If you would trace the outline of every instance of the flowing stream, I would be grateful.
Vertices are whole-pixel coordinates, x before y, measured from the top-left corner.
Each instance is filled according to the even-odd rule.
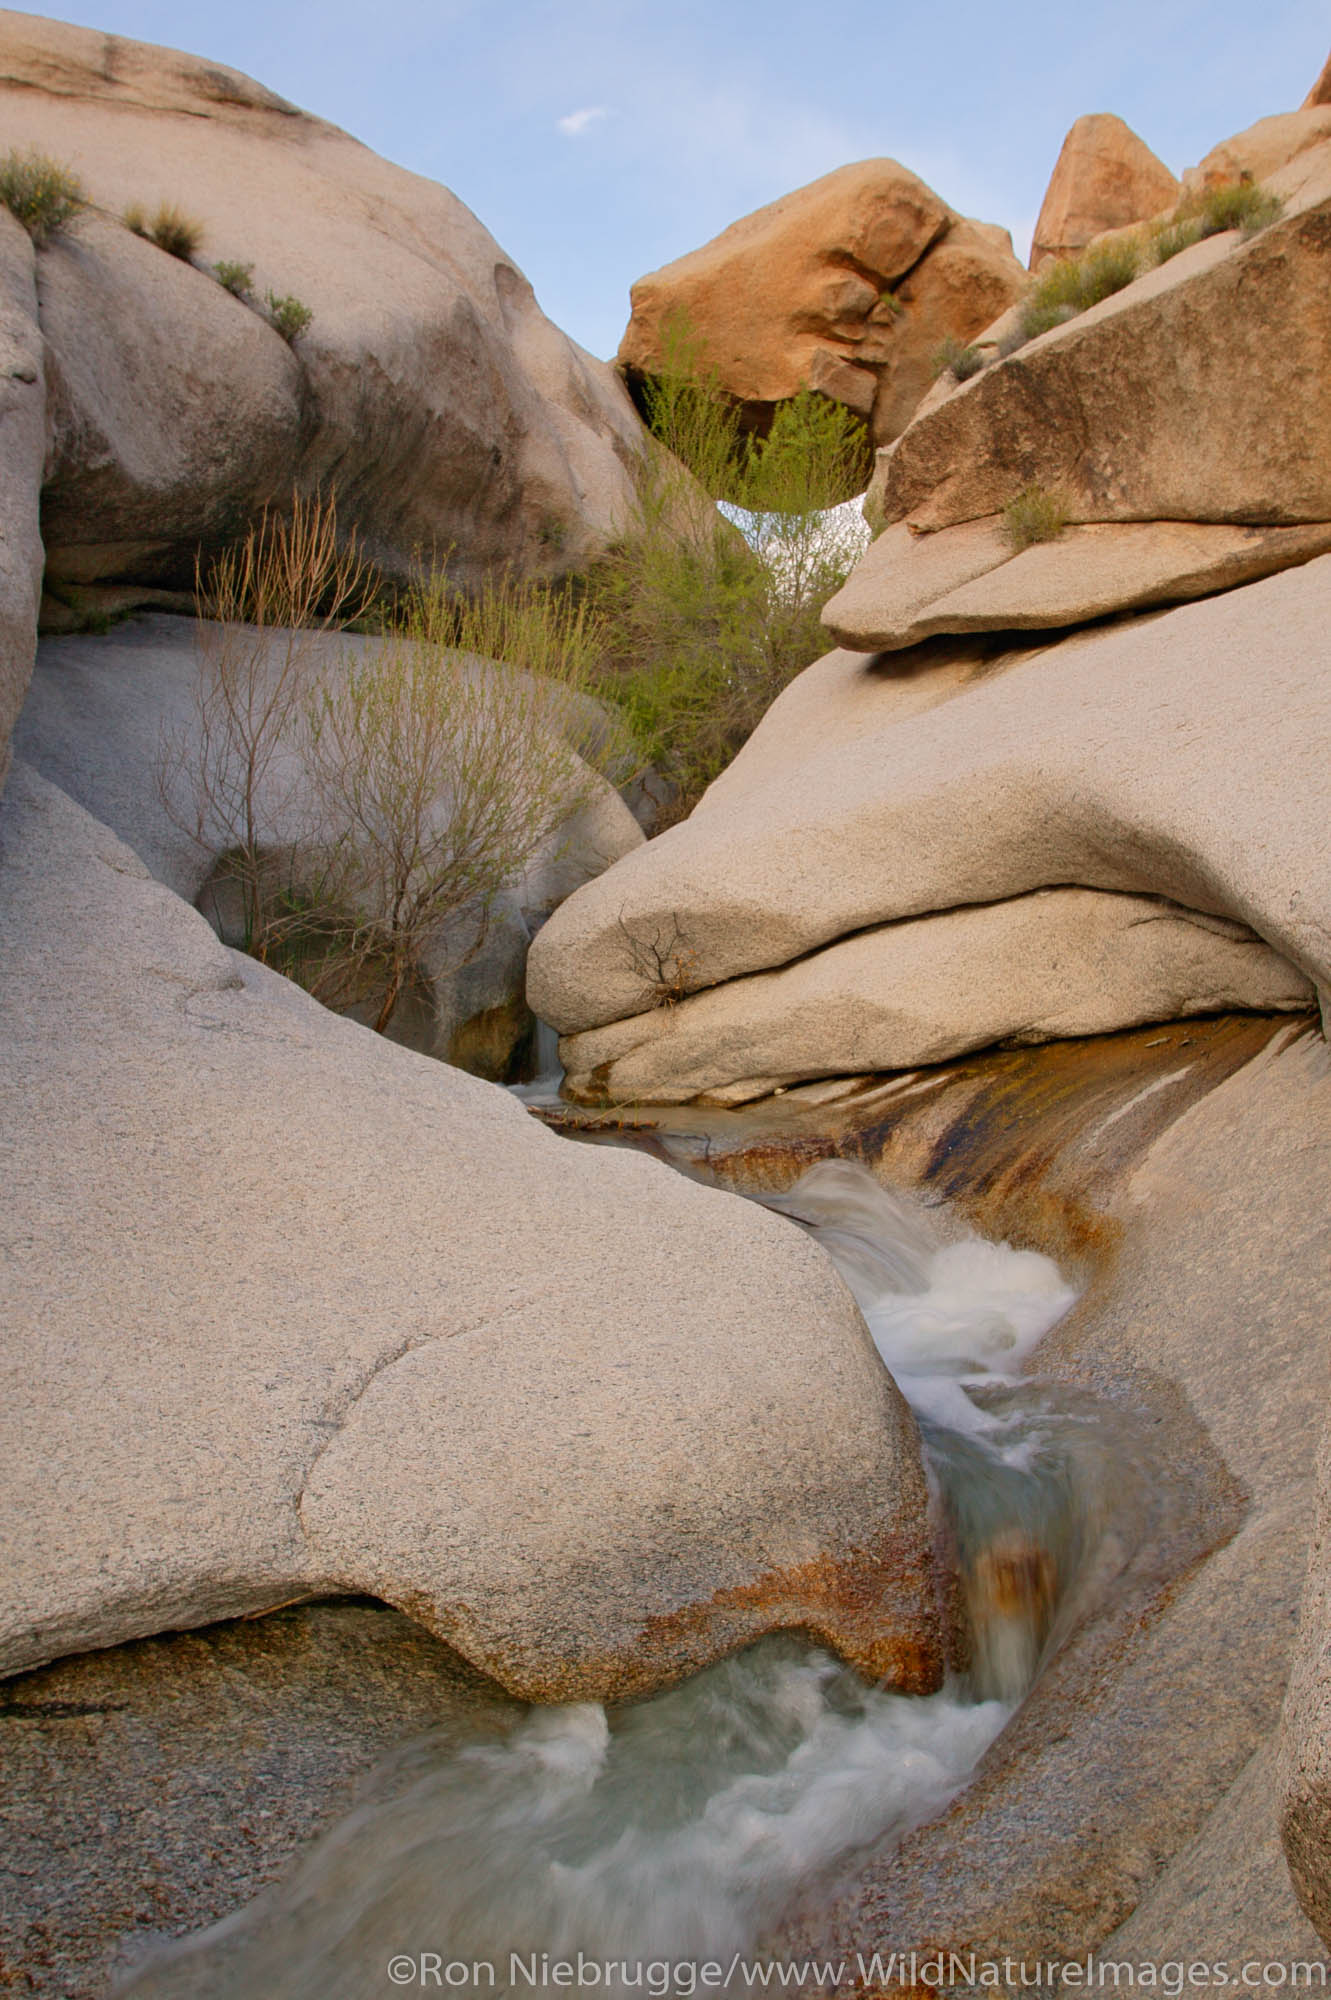
[[[446,1730],[403,1747],[382,1766],[354,1812],[302,1855],[285,1880],[246,1909],[156,1957],[121,1992],[204,2000],[363,2000],[395,1988],[519,1993],[550,1983],[549,1962],[584,1957],[580,1986],[603,1993],[693,1991],[699,1964],[754,1953],[785,1911],[862,1854],[937,1814],[963,1785],[1022,1697],[1103,1564],[1119,1463],[1101,1414],[1022,1375],[1025,1357],[1076,1296],[1047,1257],[968,1237],[950,1241],[924,1206],[881,1189],[862,1167],[836,1160],[813,1167],[787,1195],[768,1202],[822,1241],[855,1293],[877,1346],[919,1417],[932,1482],[953,1543],[968,1661],[936,1695],[909,1698],[864,1685],[824,1650],[793,1635],[764,1640],[655,1698],[613,1709],[587,1704],[538,1709],[496,1700],[480,1712],[470,1736]]]

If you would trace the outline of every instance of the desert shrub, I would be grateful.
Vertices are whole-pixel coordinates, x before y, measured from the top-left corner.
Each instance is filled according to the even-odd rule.
[[[1151,265],[1160,266],[1201,240],[1202,231],[1198,217],[1179,214],[1167,221],[1156,224],[1149,229],[1145,238],[1145,254]]]
[[[252,292],[254,265],[224,260],[220,260],[213,265],[213,273],[218,283],[232,295],[242,299]]]
[[[827,647],[818,614],[863,551],[869,531],[860,513],[841,504],[863,486],[870,456],[863,427],[846,409],[806,390],[778,408],[766,439],[745,437],[738,410],[720,393],[688,328],[678,321],[666,334],[664,368],[644,393],[651,438],[634,519],[617,548],[594,570],[586,586],[606,632],[608,654],[601,687],[625,714],[643,758],[658,768],[677,792],[676,811],[684,814],[740,747],[783,686]]]
[[[1208,188],[1201,195],[1196,211],[1199,235],[1205,237],[1237,229],[1250,236],[1269,226],[1278,219],[1283,209],[1282,200],[1247,177],[1235,183]]]
[[[1003,510],[1003,533],[1011,548],[1018,552],[1036,543],[1056,539],[1067,525],[1068,515],[1066,507],[1058,497],[1037,484],[1031,484],[1006,504]]]
[[[203,225],[174,205],[163,202],[151,218],[140,203],[132,204],[124,210],[122,220],[132,232],[152,242],[165,252],[188,263],[200,247],[204,234]]]
[[[1030,339],[1074,317],[1128,285],[1140,273],[1142,252],[1136,239],[1127,238],[1092,249],[1079,258],[1061,259],[1043,272],[1021,306],[1019,324],[1023,338]]]
[[[1213,187],[1181,199],[1171,219],[1151,225],[1145,236],[1146,255],[1152,264],[1161,265],[1204,238],[1236,229],[1250,237],[1278,220],[1284,208],[1281,199],[1246,177],[1237,182]]]
[[[34,149],[26,152],[11,150],[0,162],[0,201],[20,222],[37,248],[43,247],[58,231],[66,227],[87,204],[86,192],[76,175],[68,168]]]
[[[198,675],[192,714],[159,753],[159,783],[172,817],[218,860],[208,889],[215,916],[246,950],[291,976],[332,1007],[363,1009],[378,1030],[385,1030],[428,954],[434,967],[480,949],[495,898],[589,797],[598,771],[622,755],[623,739],[585,685],[602,650],[591,609],[561,594],[499,578],[469,599],[434,573],[396,601],[375,640],[350,652],[337,635],[374,606],[380,583],[351,537],[340,536],[333,502],[296,500],[286,515],[268,515],[199,578]]]
[[[314,316],[312,310],[292,295],[278,295],[269,290],[265,296],[271,323],[282,338],[290,345],[307,330]]]
[[[966,381],[982,370],[987,360],[979,347],[962,343],[949,334],[934,352],[931,364],[935,377],[947,372],[951,373],[959,384]]]
[[[385,1031],[401,998],[427,958],[437,966],[462,922],[470,942],[457,952],[463,958],[480,947],[497,895],[591,796],[594,774],[562,734],[560,699],[579,692],[567,679],[551,685],[514,663],[491,663],[436,642],[437,611],[428,591],[398,626],[351,667],[339,666],[321,678],[306,709],[301,750],[318,816],[310,877],[320,909],[341,920],[341,932],[321,968],[320,997],[373,1003],[373,1027]],[[517,589],[522,602],[510,607],[504,583],[496,583],[474,629],[497,617],[500,624],[527,630],[556,599]]]

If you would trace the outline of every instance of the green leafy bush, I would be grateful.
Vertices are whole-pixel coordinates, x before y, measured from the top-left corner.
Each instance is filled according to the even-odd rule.
[[[932,355],[932,366],[935,377],[950,372],[958,383],[966,381],[981,371],[986,366],[986,358],[979,347],[960,343],[954,336],[948,335]]]
[[[312,310],[292,295],[278,295],[269,290],[265,296],[271,323],[282,338],[290,345],[307,330],[314,316]]]
[[[141,204],[134,203],[124,210],[122,220],[132,232],[152,242],[166,253],[187,262],[191,261],[203,241],[204,226],[196,219],[188,216],[173,204],[162,203],[150,219]]]
[[[1037,543],[1054,540],[1061,534],[1068,521],[1067,509],[1058,497],[1037,484],[1032,484],[1006,504],[1003,510],[1003,534],[1015,553]]]
[[[1131,283],[1142,269],[1142,251],[1139,242],[1129,238],[1101,245],[1079,257],[1059,260],[1042,273],[1020,308],[1019,326],[1023,338],[1031,339],[1077,316]]]
[[[824,601],[840,586],[869,539],[863,517],[840,506],[864,485],[871,456],[863,427],[845,408],[807,390],[778,408],[766,439],[745,436],[737,407],[720,393],[687,326],[680,321],[666,331],[664,366],[644,392],[645,412],[653,439],[641,478],[636,516],[617,548],[593,570],[585,588],[605,626],[609,653],[601,687],[626,715],[642,755],[675,787],[677,815],[687,812],[737,751],[783,686],[827,647],[819,616]]]
[[[254,266],[220,259],[213,267],[213,273],[219,284],[232,295],[242,299],[250,295],[252,290]]]
[[[87,195],[77,176],[68,168],[34,149],[26,152],[11,150],[0,162],[0,200],[26,230],[36,248],[41,248],[58,232],[66,227],[87,204]]]

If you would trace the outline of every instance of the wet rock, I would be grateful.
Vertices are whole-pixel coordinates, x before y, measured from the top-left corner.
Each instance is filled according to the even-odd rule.
[[[103,2000],[114,1976],[160,1940],[211,1922],[273,1880],[300,1845],[350,1808],[375,1759],[403,1740],[441,1730],[461,1741],[520,1712],[412,1619],[368,1600],[293,1607],[269,1615],[86,1654],[0,1683],[0,1805],[6,1832],[0,1859],[0,1989],[54,2000]]]

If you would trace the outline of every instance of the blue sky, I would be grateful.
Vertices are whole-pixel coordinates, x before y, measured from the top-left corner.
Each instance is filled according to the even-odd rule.
[[[34,11],[196,52],[239,68],[410,168],[445,182],[470,205],[530,278],[547,313],[595,353],[612,355],[627,317],[629,283],[763,203],[847,161],[890,154],[920,173],[958,210],[1009,226],[1023,251],[1065,129],[1083,111],[1117,111],[1176,172],[1258,117],[1298,106],[1331,48],[1331,7],[1313,0],[1119,0],[1100,6],[1081,0],[951,0],[943,7],[846,0],[816,8],[779,0],[437,0],[208,0],[88,0]]]

